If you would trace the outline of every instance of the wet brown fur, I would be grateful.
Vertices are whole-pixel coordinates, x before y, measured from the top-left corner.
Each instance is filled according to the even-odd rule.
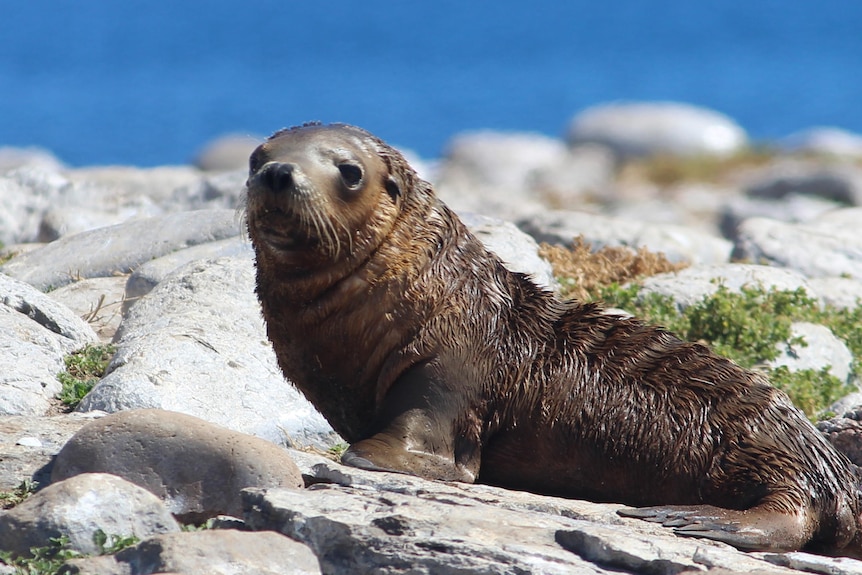
[[[854,469],[780,392],[759,375],[743,369],[701,346],[639,321],[606,314],[596,305],[559,301],[520,274],[509,271],[463,225],[394,149],[365,131],[353,127],[308,125],[276,133],[252,155],[246,218],[257,256],[257,289],[270,337],[283,371],[352,446],[343,458],[347,464],[448,480],[474,481],[569,497],[653,507],[632,515],[677,526],[679,533],[722,540],[748,549],[807,549],[860,556],[860,500]],[[311,191],[279,193],[267,187],[262,174],[276,163],[290,161],[311,174]],[[320,149],[348,150],[361,161],[366,179],[357,195],[346,194],[329,157]],[[299,216],[310,209],[338,224],[323,234]],[[297,228],[299,249],[278,249],[279,226]]]

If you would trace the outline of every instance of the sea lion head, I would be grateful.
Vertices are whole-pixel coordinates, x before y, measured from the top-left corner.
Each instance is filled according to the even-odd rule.
[[[248,229],[259,260],[263,258],[286,274],[308,274],[324,268],[330,270],[363,261],[383,242],[394,226],[403,204],[405,191],[412,186],[415,174],[399,153],[364,130],[343,124],[323,125],[314,123],[278,131],[258,147],[250,156],[245,205]]]

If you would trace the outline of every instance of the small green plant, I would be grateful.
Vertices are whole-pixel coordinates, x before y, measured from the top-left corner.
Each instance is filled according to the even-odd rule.
[[[36,491],[38,484],[32,480],[26,479],[22,481],[20,485],[11,491],[5,492],[0,492],[0,509],[9,509],[19,504],[25,500]]]
[[[66,536],[49,539],[49,544],[42,547],[35,547],[30,549],[31,557],[25,557],[16,556],[10,551],[0,551],[0,565],[7,565],[15,568],[15,575],[52,575],[58,573],[60,569],[66,560],[81,557],[82,554],[69,548],[69,540]]]
[[[108,364],[115,351],[115,347],[111,345],[89,345],[84,348],[67,356],[64,360],[66,371],[57,375],[58,379],[62,385],[62,390],[56,397],[70,410],[74,409],[105,373]]]
[[[328,448],[327,453],[332,456],[338,459],[342,456],[347,449],[349,444],[343,443],[339,443]]]
[[[98,555],[111,555],[126,548],[135,545],[141,540],[135,536],[108,535],[102,529],[97,529],[93,536],[93,540],[100,550]]]
[[[16,575],[52,575],[59,573],[64,563],[70,559],[85,557],[85,555],[70,548],[70,539],[65,535],[49,539],[49,545],[31,548],[29,557],[16,556],[11,551],[0,551],[0,565],[14,566]],[[103,530],[99,529],[93,533],[93,540],[99,549],[98,555],[110,555],[138,543],[139,539],[133,536],[107,535]]]
[[[664,326],[685,340],[706,343],[718,353],[747,368],[754,368],[779,356],[779,344],[806,345],[803,340],[791,336],[791,324],[796,321],[808,321],[829,326],[835,335],[843,340],[854,355],[853,373],[862,373],[862,305],[853,310],[819,309],[817,302],[800,289],[788,291],[747,286],[734,293],[721,284],[715,293],[681,312],[670,297],[653,294],[638,299],[639,284],[621,286],[614,284],[597,288],[591,294],[591,299],[604,301],[607,306],[622,308],[651,323]],[[812,417],[819,411],[852,391],[851,387],[829,374],[828,369],[791,371],[784,367],[765,370],[772,383],[787,393],[796,406]]]
[[[181,530],[185,532],[191,532],[204,531],[212,529],[215,524],[216,518],[210,518],[199,524],[190,523],[181,525]]]

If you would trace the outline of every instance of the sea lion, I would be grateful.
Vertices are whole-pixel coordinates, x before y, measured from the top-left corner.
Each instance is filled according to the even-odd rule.
[[[351,445],[341,461],[360,468],[400,472],[436,479],[486,483],[541,493],[642,507],[621,512],[675,527],[677,534],[721,540],[749,551],[806,549],[833,554],[861,556],[860,495],[855,467],[839,454],[793,405],[761,375],[743,369],[699,344],[685,342],[661,328],[607,313],[594,303],[562,302],[523,275],[507,270],[434,194],[397,151],[364,130],[346,125],[310,124],[277,132],[251,154],[246,199],[247,226],[256,253],[257,293],[280,368]]]

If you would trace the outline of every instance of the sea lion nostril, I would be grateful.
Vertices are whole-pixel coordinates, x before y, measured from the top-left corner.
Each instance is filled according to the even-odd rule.
[[[288,190],[294,187],[294,182],[293,173],[295,168],[293,164],[277,163],[265,167],[264,171],[261,175],[261,180],[264,185],[274,191],[280,192]]]

